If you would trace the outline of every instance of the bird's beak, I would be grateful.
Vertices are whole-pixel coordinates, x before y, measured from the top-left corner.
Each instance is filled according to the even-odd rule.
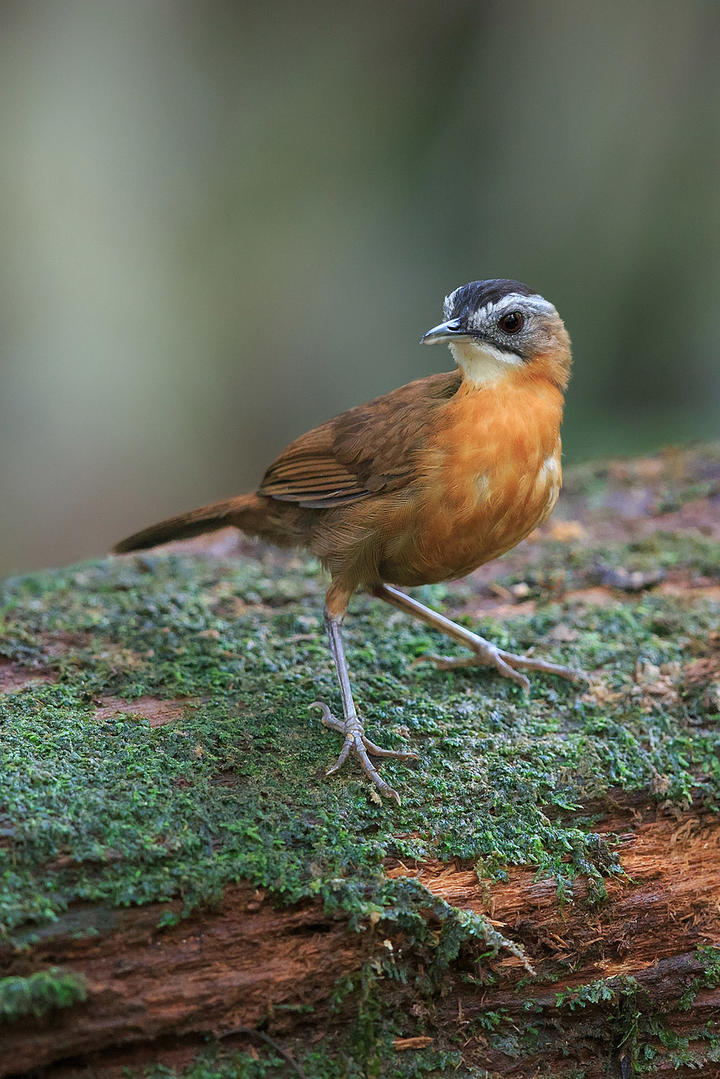
[[[449,343],[468,339],[472,336],[464,330],[459,319],[454,319],[435,326],[424,334],[419,343],[427,345],[431,345],[442,342]]]

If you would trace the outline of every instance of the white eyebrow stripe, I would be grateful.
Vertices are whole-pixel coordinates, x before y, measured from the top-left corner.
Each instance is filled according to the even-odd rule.
[[[472,313],[469,323],[472,328],[479,328],[490,319],[503,311],[518,307],[522,310],[534,313],[549,313],[554,310],[553,305],[539,295],[527,296],[515,293],[505,295],[501,300],[487,304]]]

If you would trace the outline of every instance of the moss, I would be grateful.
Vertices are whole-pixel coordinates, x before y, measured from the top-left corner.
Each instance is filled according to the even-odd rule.
[[[365,1050],[387,1035],[387,1016],[372,1017],[382,981],[415,977],[418,991],[434,993],[446,968],[463,956],[469,969],[509,943],[482,918],[453,911],[411,880],[386,881],[381,869],[387,856],[470,860],[484,876],[502,876],[509,865],[526,864],[554,877],[568,900],[578,874],[590,879],[590,902],[603,902],[604,879],[619,870],[612,837],[598,837],[586,807],[616,788],[683,805],[720,794],[720,725],[689,702],[637,695],[637,666],[681,665],[704,653],[718,618],[718,604],[657,592],[632,598],[609,593],[602,605],[580,604],[562,591],[598,582],[605,563],[643,571],[656,565],[689,575],[716,574],[720,551],[710,539],[665,533],[627,544],[546,543],[532,549],[532,568],[499,577],[529,582],[538,600],[533,615],[483,622],[482,632],[499,643],[599,672],[603,693],[535,675],[529,698],[508,681],[480,669],[444,673],[416,660],[427,651],[453,651],[443,638],[364,596],[354,600],[345,633],[355,693],[371,737],[388,746],[407,745],[419,754],[418,763],[382,762],[383,775],[402,793],[403,805],[377,804],[364,777],[351,766],[330,781],[322,775],[340,746],[309,706],[318,698],[338,706],[338,693],[321,621],[323,583],[312,560],[273,558],[217,561],[157,554],[98,562],[6,581],[0,589],[0,655],[55,679],[0,696],[2,799],[0,803],[0,937],[18,948],[55,933],[102,932],[113,924],[115,907],[182,898],[185,910],[217,899],[228,882],[245,879],[285,903],[314,895],[356,927],[383,919],[413,945],[412,969],[395,960],[357,976],[351,990],[365,997]],[[154,730],[132,704],[144,695],[187,702],[182,718]],[[470,583],[419,590],[428,602],[451,609],[475,587]],[[129,702],[119,714],[98,713],[98,704],[109,695]],[[77,924],[72,904],[94,903]],[[570,625],[575,639],[569,646],[555,630]],[[168,909],[160,925],[171,925],[179,915]]]
[[[720,985],[720,949],[712,946],[702,946],[696,950],[696,958],[703,968],[702,975],[691,980],[680,999],[679,1006],[682,1010],[689,1010],[692,1006],[699,991],[703,989],[712,989]]]
[[[529,702],[518,688],[481,670],[446,673],[411,662],[428,647],[440,647],[433,634],[361,597],[346,628],[355,689],[371,735],[391,746],[408,744],[421,755],[417,765],[386,762],[382,770],[403,795],[402,808],[373,802],[366,781],[350,768],[330,782],[322,774],[339,746],[308,707],[318,697],[335,703],[338,694],[321,627],[321,584],[307,562],[288,575],[276,563],[226,563],[158,556],[106,562],[6,582],[2,595],[4,655],[51,671],[58,681],[0,697],[4,791],[1,820],[8,842],[0,850],[0,923],[6,937],[33,922],[46,925],[79,899],[116,906],[184,896],[187,906],[217,897],[228,880],[247,879],[288,902],[316,893],[362,917],[386,855],[480,860],[484,873],[500,872],[507,864],[528,863],[569,883],[577,872],[600,878],[615,869],[613,850],[593,833],[577,808],[612,787],[648,790],[662,776],[665,796],[679,800],[718,793],[720,730],[684,724],[660,702],[649,714],[627,697],[619,704],[593,703],[578,686],[534,676]],[[602,666],[605,685],[620,695],[631,686],[637,661],[659,664],[688,658],[696,641],[705,641],[718,615],[711,604],[682,605],[683,637],[661,632],[682,601],[650,594],[631,606],[621,601],[572,611],[575,662],[589,670]],[[546,643],[553,627],[570,616],[563,602],[551,602],[531,617],[483,627],[500,643],[521,649],[537,645],[558,661],[567,653]],[[132,700],[145,695],[189,699],[183,720],[155,729],[132,711]],[[127,713],[96,719],[96,702],[108,693],[128,700]]]
[[[0,979],[0,1020],[8,1022],[27,1016],[41,1017],[54,1010],[69,1007],[86,999],[86,984],[83,976],[75,972],[54,967],[47,970],[37,971],[26,977],[9,977]]]
[[[439,1079],[443,1076],[451,1076],[455,1079],[488,1079],[486,1069],[463,1068],[460,1052],[429,1049],[397,1052],[389,1038],[377,1044],[373,1057],[359,1063],[348,1054],[352,1047],[337,1045],[330,1050],[326,1048],[305,1049],[294,1055],[295,1067],[271,1048],[259,1042],[253,1053],[233,1051],[216,1046],[203,1052],[188,1068],[179,1072],[169,1068],[150,1068],[144,1073],[146,1079],[237,1079],[290,1079],[294,1075],[303,1075],[308,1079],[413,1079]]]
[[[590,1009],[600,1016],[603,1037],[621,1059],[626,1058],[633,1074],[653,1075],[671,1068],[685,1067],[698,1069],[720,1060],[720,1034],[716,1020],[712,1020],[690,1032],[679,1033],[668,1024],[667,1012],[673,1012],[675,1005],[669,1002],[662,1008],[642,990],[635,978],[628,976],[619,976],[593,982],[556,994],[555,1006],[559,1009]],[[705,968],[702,975],[692,983],[693,998],[700,988],[713,988],[720,984],[720,950],[710,947],[697,949],[697,956]],[[679,1004],[680,1009],[686,1006],[681,998]]]
[[[716,1023],[711,1021],[699,1028],[682,1034],[670,1029],[661,1014],[645,1016],[640,1026],[640,1035],[634,1058],[636,1073],[651,1075],[671,1069],[676,1070],[683,1067],[698,1071],[702,1075],[707,1065],[720,1062],[720,1036]]]
[[[691,575],[715,577],[720,563],[720,542],[710,537],[694,534],[659,531],[637,540],[596,544],[579,539],[568,542],[551,541],[544,544],[538,558],[533,560],[531,567],[518,568],[507,574],[499,573],[496,584],[508,588],[522,581],[528,588],[528,597],[546,598],[550,594],[613,582],[613,575],[620,569],[632,574],[660,576],[663,572],[680,569]]]
[[[717,987],[720,983],[720,949],[712,946],[703,946],[697,949],[697,957],[703,967],[703,973],[701,981],[702,986],[709,989]]]
[[[613,980],[600,980],[556,993],[556,1007],[569,1007],[571,1011],[580,1008],[584,1008],[604,1002],[616,1002],[618,995],[618,987]]]

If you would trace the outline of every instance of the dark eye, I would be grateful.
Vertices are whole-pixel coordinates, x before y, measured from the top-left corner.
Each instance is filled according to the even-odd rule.
[[[520,331],[524,323],[524,317],[520,311],[512,311],[501,317],[498,323],[499,328],[506,334],[514,334]]]

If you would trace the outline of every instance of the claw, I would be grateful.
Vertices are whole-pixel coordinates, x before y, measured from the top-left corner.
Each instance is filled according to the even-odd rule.
[[[522,687],[525,691],[529,691],[530,683],[527,677],[520,673],[520,669],[533,670],[565,678],[571,681],[587,678],[582,671],[575,671],[567,667],[541,660],[504,651],[486,641],[472,650],[471,654],[463,656],[449,657],[432,654],[426,654],[417,658],[412,665],[425,661],[432,662],[439,670],[449,670],[478,665],[493,667],[501,675],[510,679]]]
[[[346,760],[353,745],[352,739],[346,739],[340,754],[335,764],[327,768],[325,773],[326,777],[338,772],[342,767]]]
[[[361,721],[355,716],[342,722],[334,716],[329,707],[323,702],[316,701],[311,704],[310,708],[320,708],[322,712],[321,722],[326,726],[344,734],[344,744],[337,761],[326,770],[326,776],[330,776],[340,770],[345,763],[351,751],[355,753],[364,772],[384,797],[393,798],[399,806],[401,803],[398,793],[386,783],[372,763],[368,754],[387,757],[396,757],[402,759],[417,758],[416,754],[405,751],[388,750],[378,746],[365,736]]]
[[[362,742],[369,753],[375,756],[395,757],[401,759],[418,759],[418,754],[410,751],[393,750],[380,747],[363,734],[362,737]]]
[[[587,679],[586,675],[580,670],[574,670],[565,666],[527,656],[521,656],[498,649],[498,654],[506,663],[514,668],[519,667],[529,670],[533,670],[561,677],[571,681]]]
[[[328,706],[324,702],[316,701],[310,704],[309,708],[318,708],[322,710],[323,714],[320,721],[326,726],[344,733],[344,724],[339,721],[333,714]]]

